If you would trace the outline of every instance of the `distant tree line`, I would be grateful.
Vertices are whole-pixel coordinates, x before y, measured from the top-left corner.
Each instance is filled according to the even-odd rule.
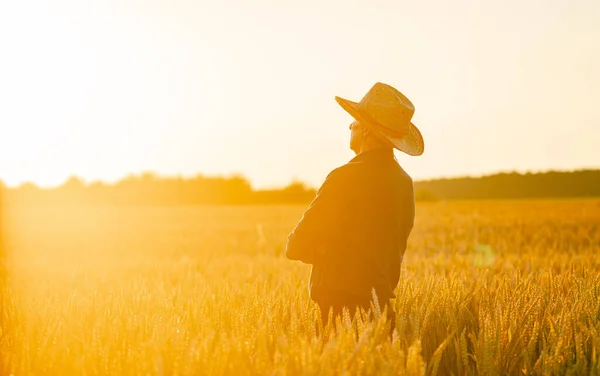
[[[426,200],[441,199],[445,200],[468,199],[510,199],[533,198],[557,198],[580,197],[600,197],[600,170],[581,170],[569,172],[561,172],[553,171],[541,173],[502,173],[480,177],[471,177],[444,179],[439,179],[415,182],[415,194],[417,199]]]
[[[162,206],[216,204],[307,204],[315,197],[316,190],[300,182],[294,182],[284,188],[267,190],[254,190],[247,179],[241,176],[223,177],[210,177],[198,176],[190,178],[172,177],[161,177],[151,173],[144,173],[140,175],[132,175],[113,184],[98,182],[87,184],[77,177],[72,177],[60,186],[53,188],[40,188],[32,183],[25,183],[15,188],[7,188],[0,180],[0,193],[7,205],[32,205],[36,206],[55,205],[153,205]],[[600,170],[581,170],[572,172],[520,173],[503,173],[475,178],[439,179],[415,182],[415,196],[418,201],[469,199],[565,198],[570,197],[600,197]]]
[[[11,205],[33,205],[37,206],[54,205],[135,205],[146,206],[151,205],[162,206],[216,204],[266,204],[303,203],[308,202],[314,198],[317,191],[301,183],[295,182],[284,188],[275,190],[253,190],[249,181],[240,176],[224,177],[210,177],[198,176],[191,178],[173,177],[160,177],[152,173],[144,173],[140,175],[132,175],[113,184],[98,182],[87,184],[77,177],[72,177],[59,187],[51,188],[40,188],[32,183],[25,183],[16,188],[4,188],[6,202]]]

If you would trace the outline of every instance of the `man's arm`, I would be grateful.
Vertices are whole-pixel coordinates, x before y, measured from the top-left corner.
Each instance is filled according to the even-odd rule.
[[[392,277],[393,287],[394,289],[399,281],[403,257],[406,250],[409,236],[414,226],[415,208],[415,203],[413,183],[411,179],[405,190],[401,217],[398,230],[399,242],[398,254],[392,257]]]
[[[308,264],[312,264],[319,259],[320,255],[324,254],[330,238],[333,231],[338,231],[336,224],[340,214],[341,204],[344,192],[339,169],[335,169],[329,174],[309,207],[304,213],[300,221],[289,235],[287,240],[286,257],[292,260],[298,260]]]

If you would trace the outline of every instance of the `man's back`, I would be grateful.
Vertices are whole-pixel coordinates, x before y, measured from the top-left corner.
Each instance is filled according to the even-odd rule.
[[[412,180],[397,163],[391,149],[376,149],[360,154],[345,165],[331,172],[314,201],[288,239],[287,256],[313,265],[310,281],[311,297],[315,300],[326,299],[340,295],[348,295],[369,300],[373,287],[381,300],[394,297],[394,291],[399,279],[402,256],[406,248],[406,242],[413,225],[414,215],[414,200]]]

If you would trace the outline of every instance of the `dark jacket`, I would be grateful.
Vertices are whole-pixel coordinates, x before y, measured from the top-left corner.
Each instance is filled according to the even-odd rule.
[[[310,295],[313,300],[322,300],[338,294],[349,294],[359,297],[369,298],[374,287],[379,299],[395,298],[394,290],[398,284],[402,259],[414,221],[415,208],[412,179],[398,164],[391,149],[375,149],[358,155],[348,163],[334,170],[329,174],[312,202],[297,225],[288,237],[286,253],[288,258],[313,265],[310,278]]]

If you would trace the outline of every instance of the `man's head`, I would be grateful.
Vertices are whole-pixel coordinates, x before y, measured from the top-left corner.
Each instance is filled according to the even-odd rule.
[[[357,132],[352,134],[350,146],[357,154],[370,149],[384,147],[391,147],[413,156],[421,155],[424,151],[424,145],[423,138],[420,132],[412,122],[414,111],[414,106],[410,100],[392,86],[377,82],[359,102],[352,101],[336,96],[335,98],[339,105],[355,119],[361,125],[366,125],[367,129],[361,130],[357,126]]]
[[[351,130],[350,143],[350,149],[354,151],[357,155],[363,152],[374,149],[379,148],[391,148],[391,145],[371,131],[357,120],[356,120],[350,124],[349,129]]]

